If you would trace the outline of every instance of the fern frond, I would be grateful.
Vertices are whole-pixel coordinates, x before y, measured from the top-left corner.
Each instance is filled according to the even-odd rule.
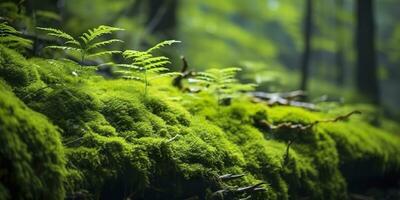
[[[219,70],[224,74],[232,73],[235,74],[240,71],[242,71],[242,70],[241,68],[233,67],[229,67],[231,68],[226,68]]]
[[[91,43],[96,39],[103,35],[112,33],[116,31],[123,30],[119,28],[108,26],[102,25],[96,28],[91,29],[81,35],[80,38],[83,41],[79,41],[70,35],[60,30],[53,28],[49,28],[37,27],[38,30],[46,31],[48,36],[52,36],[64,40],[63,45],[58,45],[46,47],[49,48],[65,50],[70,50],[79,52],[82,63],[85,58],[97,57],[114,54],[121,53],[121,51],[105,51],[95,52],[95,50],[101,47],[109,45],[113,43],[119,42],[123,42],[122,40],[112,39],[104,41],[100,41],[96,43]]]
[[[140,67],[132,64],[114,64],[111,66],[116,67],[121,67],[131,69],[140,69]]]
[[[0,24],[0,34],[16,34],[20,33],[20,32],[16,30],[16,29],[11,26],[7,25],[7,23],[5,22],[1,23]]]
[[[151,77],[150,80],[153,80],[164,77],[171,77],[182,76],[182,74],[178,72],[168,72],[170,73],[166,73],[160,74],[156,76]]]
[[[27,49],[32,48],[33,41],[20,37],[13,35],[0,35],[0,43],[3,44],[4,44],[9,47],[18,47],[29,48]]]
[[[161,42],[157,44],[153,47],[147,50],[146,52],[150,53],[155,50],[157,50],[163,47],[173,45],[171,44],[177,43],[181,43],[181,41],[173,40],[168,40]]]
[[[152,55],[146,52],[137,51],[133,50],[126,50],[125,52],[124,50],[123,56],[127,59],[131,59],[136,62],[140,62],[150,58],[152,57]]]
[[[134,72],[123,70],[116,70],[113,72],[117,73],[124,74],[131,74]]]
[[[165,64],[170,64],[170,61],[161,61],[153,63],[145,65],[144,64],[144,68],[148,70],[155,68],[161,67],[167,65]]]
[[[164,67],[158,67],[156,68],[148,69],[147,72],[152,73],[159,73],[167,71],[169,71],[169,69]]]
[[[145,87],[144,88],[144,95],[147,95],[148,86],[151,85],[150,82],[155,79],[163,77],[169,77],[178,76],[182,73],[174,72],[168,72],[169,70],[166,65],[171,63],[167,57],[163,56],[153,56],[151,52],[158,49],[171,44],[179,42],[180,41],[172,40],[168,41],[164,41],[145,51],[127,50],[122,53],[123,57],[131,61],[131,65],[124,64],[120,66],[130,71],[133,70],[137,72],[139,76],[127,76],[127,77],[135,80],[139,80],[144,83]],[[134,65],[136,67],[130,67]]]
[[[137,59],[135,63],[138,65],[144,65],[153,63],[162,61],[166,61],[170,60],[166,57],[162,56],[155,57],[151,57],[145,56],[147,57],[140,60],[142,61],[137,61]]]
[[[51,45],[53,46],[48,46],[44,48],[53,49],[57,49],[67,51],[72,51],[81,52],[82,50],[78,48],[65,46],[61,46]]]
[[[211,84],[212,82],[208,80],[204,80],[197,78],[189,78],[188,81],[190,84],[197,84],[202,85]]]
[[[234,97],[238,95],[242,92],[250,91],[255,88],[255,84],[243,84],[239,83],[235,76],[242,69],[231,67],[233,68],[217,69],[210,69],[205,72],[198,72],[194,78],[189,80],[189,83],[195,84],[201,88],[210,92],[217,96],[218,102],[219,104],[222,99],[226,98],[230,98]]]
[[[87,51],[98,48],[100,47],[109,45],[113,43],[117,43],[118,42],[123,43],[123,41],[118,39],[112,39],[110,40],[104,41],[95,43],[90,45],[87,47]]]
[[[95,53],[91,54],[89,54],[87,55],[88,59],[90,57],[99,57],[108,55],[117,54],[121,53],[121,51],[104,51]]]
[[[134,80],[144,82],[144,79],[140,77],[136,76],[122,76],[122,78],[130,80]]]
[[[199,72],[196,74],[196,78],[194,79],[198,79],[211,82],[215,82],[218,78],[217,76],[212,73],[212,70],[210,73],[206,72]]]
[[[32,46],[33,42],[30,40],[19,36],[20,32],[15,29],[14,27],[10,26],[5,22],[1,23],[0,24],[0,43],[8,47],[13,48],[18,48],[22,47],[23,48],[28,48],[28,49],[32,48]]]
[[[120,28],[103,25],[100,25],[100,26],[96,28],[90,29],[85,33],[83,33],[80,37],[80,39],[86,44],[84,45],[89,45],[92,41],[104,35],[113,33],[113,32],[125,30]]]
[[[70,35],[58,29],[52,28],[37,27],[37,29],[48,32],[47,33],[47,35],[62,39],[67,40],[64,44],[73,44],[79,46],[80,46],[80,43],[74,38]]]

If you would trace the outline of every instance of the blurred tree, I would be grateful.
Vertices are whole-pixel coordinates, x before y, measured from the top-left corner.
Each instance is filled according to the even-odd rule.
[[[376,54],[375,47],[375,37],[374,19],[373,4],[373,0],[357,0],[356,11],[357,24],[356,29],[356,42],[357,56],[356,79],[356,85],[359,92],[366,97],[375,104],[379,104],[379,90],[377,72]]]
[[[176,34],[177,14],[178,0],[147,0],[149,10],[148,14],[147,27],[147,32],[151,34],[157,34],[161,35],[165,37],[174,37]]]
[[[301,76],[300,89],[304,91],[308,90],[307,89],[307,85],[309,73],[310,54],[311,40],[312,34],[313,14],[313,1],[311,0],[306,0],[305,14],[304,23],[304,49],[302,57],[301,66]]]
[[[336,43],[337,47],[336,58],[335,56],[337,70],[336,77],[336,81],[337,85],[342,86],[344,85],[345,75],[345,71],[344,66],[345,68],[344,48],[343,33],[342,29],[343,23],[341,19],[340,18],[341,12],[344,8],[344,0],[337,0],[336,3],[336,18],[335,16],[336,22]]]

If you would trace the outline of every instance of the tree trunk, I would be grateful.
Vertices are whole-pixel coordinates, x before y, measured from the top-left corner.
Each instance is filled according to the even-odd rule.
[[[300,89],[304,91],[307,91],[308,83],[309,70],[310,56],[311,47],[312,27],[313,4],[312,0],[306,0],[305,18],[304,21],[304,49],[301,64],[301,74]]]
[[[374,25],[373,0],[357,0],[356,11],[357,18],[356,37],[357,60],[356,75],[356,86],[358,91],[367,98],[373,103],[378,104],[379,102],[379,89],[377,77],[376,57],[374,36],[375,32]]]
[[[344,56],[345,54],[344,49],[343,32],[341,31],[343,27],[344,23],[343,23],[342,19],[340,19],[341,12],[344,8],[344,0],[337,0],[336,9],[336,17],[335,15],[336,22],[336,26],[338,31],[336,31],[336,38],[337,50],[335,59],[336,63],[337,70],[336,71],[336,84],[339,86],[343,86],[345,81],[345,63]]]
[[[177,18],[176,13],[177,15],[178,0],[148,0],[149,12],[147,26],[148,33],[154,33],[163,35],[167,37],[175,37],[175,30],[177,22]]]

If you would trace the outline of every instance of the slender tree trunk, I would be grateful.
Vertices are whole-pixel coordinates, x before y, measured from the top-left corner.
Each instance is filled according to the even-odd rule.
[[[342,20],[340,18],[341,12],[344,8],[344,0],[337,0],[336,9],[336,17],[335,15],[336,22],[336,26],[338,31],[336,31],[336,38],[337,50],[335,59],[337,68],[336,79],[336,84],[339,86],[343,86],[345,81],[345,65],[344,54],[345,56],[344,49],[344,44],[342,32],[343,25],[344,25]]]
[[[304,23],[304,49],[301,64],[301,74],[300,89],[304,91],[307,91],[308,85],[309,67],[311,50],[311,44],[312,30],[313,4],[312,0],[306,0],[306,5]]]
[[[176,13],[177,15],[178,0],[148,0],[149,11],[148,20],[147,25],[148,23],[147,31],[150,33],[162,34],[168,37],[175,37],[175,30],[177,22],[177,18]]]
[[[356,75],[356,86],[359,92],[366,97],[375,104],[379,104],[379,89],[377,75],[375,43],[374,37],[375,32],[374,23],[373,0],[357,0],[356,11],[357,18],[356,37],[357,60]]]

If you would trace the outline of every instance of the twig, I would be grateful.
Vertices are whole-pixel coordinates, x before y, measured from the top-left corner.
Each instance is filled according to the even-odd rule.
[[[264,182],[260,182],[260,183],[250,186],[239,188],[235,191],[238,192],[251,192],[263,190],[264,189],[260,187],[258,187],[267,183]]]
[[[266,100],[272,99],[278,96],[279,97],[284,98],[288,100],[292,100],[300,98],[306,95],[304,91],[300,90],[296,90],[296,91],[287,92],[279,93],[275,93],[257,92],[252,92],[252,95],[259,98],[264,99],[268,99]]]
[[[251,92],[250,95],[253,96],[253,101],[258,102],[265,102],[269,105],[271,106],[278,105],[286,105],[305,108],[311,110],[315,110],[317,109],[315,105],[311,103],[296,101],[296,99],[300,99],[306,95],[305,92],[304,92],[300,90],[296,90],[296,91],[281,93],[276,93],[256,92]]]
[[[242,174],[224,174],[226,175],[222,175],[217,178],[221,179],[222,181],[226,181],[235,179],[240,178],[246,175]]]
[[[173,137],[167,140],[167,143],[169,143],[175,140],[180,137],[182,136],[178,134]]]
[[[184,90],[184,87],[182,83],[183,80],[193,76],[195,75],[195,72],[189,70],[189,65],[185,57],[183,56],[181,56],[182,63],[182,67],[180,71],[182,75],[175,78],[174,79],[172,83],[172,85],[180,89],[180,90]]]
[[[80,137],[79,137],[73,140],[66,142],[62,145],[67,146],[70,144],[74,143],[83,139],[84,139],[84,136]]]
[[[337,116],[337,117],[333,119],[317,120],[311,123],[306,125],[300,124],[294,124],[291,122],[285,122],[277,125],[273,125],[269,123],[265,120],[261,120],[259,123],[269,127],[269,129],[274,130],[285,128],[293,129],[297,129],[303,131],[307,130],[318,124],[322,123],[326,123],[342,121],[346,120],[355,114],[361,114],[361,112],[357,110],[355,110],[343,115]]]
[[[23,98],[22,96],[22,100],[24,101],[29,97],[37,95],[39,92],[44,90],[48,88],[51,88],[51,86],[46,86],[41,88],[40,88],[37,90],[24,96]]]
[[[291,140],[289,140],[287,144],[286,151],[285,155],[284,156],[282,164],[282,168],[286,166],[289,161],[289,154],[290,146],[294,143],[295,139]]]

